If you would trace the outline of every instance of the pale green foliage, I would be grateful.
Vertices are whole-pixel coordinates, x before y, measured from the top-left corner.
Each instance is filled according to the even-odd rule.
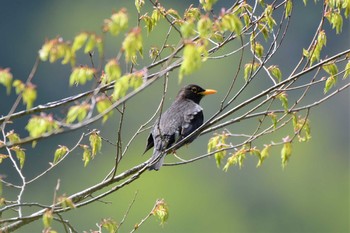
[[[118,62],[116,59],[112,59],[106,64],[104,69],[106,76],[106,78],[104,79],[102,79],[102,83],[105,84],[109,83],[113,81],[115,81],[121,77],[122,72]]]
[[[240,19],[236,14],[232,13],[230,14],[226,14],[222,17],[221,21],[221,25],[220,25],[222,30],[226,31],[227,30],[234,32],[238,35],[240,35],[242,31],[243,25]]]
[[[145,3],[145,1],[143,0],[135,0],[135,6],[138,12],[139,14],[140,12],[142,7]]]
[[[202,16],[200,20],[198,21],[197,25],[197,29],[200,37],[205,39],[206,38],[210,38],[212,33],[212,22],[208,16]]]
[[[247,63],[246,65],[245,63],[244,72],[244,77],[245,81],[248,81],[251,76],[257,69],[260,65],[257,63]]]
[[[283,146],[281,150],[282,167],[285,168],[286,165],[290,158],[292,154],[292,146],[291,142],[287,141],[283,144]]]
[[[33,104],[37,97],[37,93],[35,85],[29,83],[27,84],[26,84],[24,89],[22,93],[22,95],[23,103],[26,104],[26,109],[28,110],[32,108],[33,106]]]
[[[292,0],[287,0],[286,4],[285,5],[285,18],[289,17],[291,14],[293,6],[293,4]]]
[[[18,146],[14,146],[14,147],[9,148],[14,151],[15,151],[17,159],[19,160],[20,164],[20,168],[22,169],[24,165],[25,159],[25,154],[24,150],[26,150]]]
[[[118,230],[118,226],[117,222],[110,218],[106,219],[103,219],[100,224],[100,225],[110,233],[116,233]]]
[[[185,45],[183,56],[183,61],[180,68],[179,75],[179,77],[180,83],[185,75],[189,75],[190,74],[201,67],[202,62],[201,53],[201,49],[196,44],[192,43],[189,43]]]
[[[49,133],[54,131],[55,130],[59,129],[59,126],[57,122],[53,119],[52,115],[41,115],[39,116],[33,116],[29,121],[25,128],[28,131],[30,136],[36,138],[34,137],[38,137],[44,134],[45,133]]]
[[[105,20],[104,29],[104,31],[106,31],[110,32],[113,36],[117,36],[120,32],[127,29],[128,27],[128,19],[127,10],[124,8],[122,8],[119,12],[112,14],[112,16],[108,19]]]
[[[92,158],[91,153],[90,147],[87,145],[80,145],[80,146],[83,150],[83,159],[82,159],[84,162],[84,167],[86,167]]]
[[[61,160],[62,158],[69,150],[66,146],[62,146],[60,144],[58,149],[56,149],[54,156],[53,164],[55,164]]]
[[[61,203],[62,208],[71,208],[71,209],[75,208],[75,206],[72,200],[64,195],[63,195],[59,197],[58,196],[57,201]]]
[[[93,68],[89,68],[91,67],[83,66],[85,67],[78,67],[74,68],[70,76],[69,84],[70,86],[75,85],[84,85],[85,83],[93,78],[94,74],[97,71]]]
[[[265,145],[265,147],[261,150],[259,160],[257,166],[258,167],[260,167],[264,161],[269,155],[269,151],[271,147],[271,145]]]
[[[281,82],[282,78],[282,73],[280,69],[279,70],[278,66],[273,65],[269,67],[268,68],[268,69],[271,73],[278,81],[279,82]]]
[[[93,158],[97,153],[98,152],[100,152],[102,145],[102,140],[100,136],[99,136],[97,132],[94,132],[90,134],[89,139],[91,150],[91,154]]]
[[[88,37],[88,33],[84,32],[81,33],[75,36],[72,47],[72,51],[74,52],[82,48],[86,41],[87,41]]]
[[[169,210],[167,205],[163,199],[159,200],[157,200],[156,204],[151,213],[155,216],[159,218],[162,226],[165,222],[166,222],[169,216]]]
[[[242,167],[243,163],[244,159],[245,161],[246,156],[245,156],[248,151],[245,147],[244,145],[240,150],[237,151],[228,158],[226,163],[223,169],[226,173],[230,167],[235,165],[238,164],[240,168]]]
[[[14,84],[12,84],[15,89],[16,94],[20,94],[25,88],[25,84],[20,80],[16,80],[12,83]]]
[[[3,69],[0,68],[0,84],[4,85],[6,89],[7,94],[9,95],[11,91],[13,77],[11,73],[10,74],[10,70],[9,68]]]
[[[20,141],[20,138],[18,134],[13,131],[15,130],[13,130],[9,131],[6,135],[6,136],[9,140],[11,143],[15,143]]]
[[[143,75],[144,75],[143,71],[138,71],[140,72],[130,73],[132,74],[127,74],[118,79],[114,85],[113,93],[112,94],[112,98],[113,100],[117,100],[125,96],[129,88],[131,88],[136,89],[142,85],[143,81]]]
[[[228,135],[225,133],[222,134],[219,134],[209,139],[207,151],[209,153],[213,151],[220,150],[222,151],[220,151],[215,153],[214,155],[216,162],[217,167],[220,167],[222,159],[226,156],[227,151],[226,150],[222,150],[228,147],[225,140],[227,139]]]
[[[53,218],[53,214],[51,209],[47,209],[45,213],[44,213],[42,218],[43,224],[45,228],[50,228],[52,223]]]
[[[287,113],[288,109],[288,101],[287,94],[284,92],[283,92],[279,94],[278,93],[277,97],[281,102],[282,106]]]
[[[324,93],[326,93],[336,84],[337,80],[338,69],[335,63],[334,62],[323,65],[322,68],[331,76],[327,78],[324,89]]]
[[[125,58],[126,62],[130,62],[130,61],[135,64],[136,62],[136,53],[139,52],[141,56],[142,55],[143,41],[142,36],[141,29],[137,27],[138,28],[133,28],[127,35],[122,44],[122,47],[125,53]]]
[[[90,104],[84,103],[80,105],[71,106],[68,111],[66,119],[66,123],[70,124],[76,120],[78,120],[78,122],[82,122],[85,118],[86,117],[88,112],[90,109]]]
[[[96,98],[96,108],[98,112],[100,114],[107,110],[112,104],[110,99],[104,96],[103,96]],[[113,113],[113,111],[108,112],[103,115],[102,123],[106,122],[106,121]]]
[[[348,61],[347,65],[346,63],[345,72],[343,78],[344,79],[348,78],[350,74],[350,61]]]
[[[199,2],[202,6],[202,8],[206,11],[210,11],[215,3],[218,1],[216,0],[199,0]]]

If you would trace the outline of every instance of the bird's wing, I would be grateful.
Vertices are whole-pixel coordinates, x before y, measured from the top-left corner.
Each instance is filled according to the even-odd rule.
[[[203,124],[203,118],[204,120],[203,114],[202,107],[197,104],[193,102],[189,102],[185,112],[184,113],[184,120],[181,127],[181,135],[179,140],[186,137]],[[189,139],[189,142],[193,141],[195,138],[191,139]]]

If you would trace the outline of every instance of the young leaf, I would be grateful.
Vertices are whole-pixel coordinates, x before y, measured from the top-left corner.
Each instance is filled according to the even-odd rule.
[[[261,152],[260,154],[259,163],[258,161],[257,167],[260,167],[264,161],[269,155],[269,152],[271,145],[265,145],[265,146]]]
[[[272,113],[268,113],[268,115],[271,119],[274,129],[276,129],[277,125],[277,118],[276,114]]]
[[[104,96],[102,97],[98,97],[96,100],[97,103],[96,106],[98,113],[102,113],[106,110],[112,105],[111,100]],[[108,118],[113,114],[113,111],[111,111],[103,115],[102,123],[105,123]]]
[[[284,169],[291,156],[292,152],[292,147],[291,142],[287,141],[283,144],[283,147],[281,151],[282,166]]]
[[[329,63],[328,63],[322,66],[322,67],[326,72],[332,76],[336,76],[338,73],[338,69],[335,63],[333,62]]]
[[[218,0],[199,0],[199,2],[202,6],[203,9],[208,12],[211,11],[212,7],[217,1]]]
[[[221,21],[221,25],[222,30],[230,30],[228,31],[234,32],[238,35],[240,35],[242,31],[243,25],[239,17],[234,14],[226,14],[222,17]]]
[[[277,97],[281,102],[282,106],[287,113],[288,109],[288,101],[287,94],[284,92],[283,92],[279,94],[278,93]]]
[[[32,108],[33,104],[37,97],[36,86],[31,83],[28,83],[23,90],[22,95],[24,105],[25,103],[26,105],[26,109],[28,110]]]
[[[53,214],[51,209],[47,209],[43,215],[43,224],[45,228],[50,228],[52,223],[53,218]]]
[[[247,82],[248,81],[252,74],[256,71],[259,66],[259,64],[257,63],[247,63],[246,65],[245,63],[244,74],[244,78]]]
[[[122,72],[117,60],[116,59],[112,59],[106,64],[104,69],[107,76],[107,78],[106,82],[102,82],[105,84],[109,83],[118,79],[122,76],[121,75]]]
[[[129,88],[129,82],[131,74],[129,74],[122,76],[120,79],[115,82],[113,91],[112,95],[112,99],[114,100],[118,100],[120,98],[124,97]]]
[[[197,25],[197,29],[200,37],[205,39],[210,37],[212,33],[212,22],[208,16],[204,16],[198,21]]]
[[[122,31],[127,29],[128,27],[128,17],[126,8],[122,8],[119,12],[113,14],[110,18],[105,20],[104,28],[103,26],[104,31],[107,31],[111,33],[111,35],[116,36]],[[136,5],[136,0],[135,3]]]
[[[138,12],[139,14],[141,10],[141,8],[144,4],[145,3],[144,0],[135,0],[135,6]]]
[[[346,66],[345,65],[345,70],[343,78],[344,79],[348,78],[350,74],[350,62],[349,60]],[[350,1],[349,4],[350,6]]]
[[[287,0],[286,4],[285,5],[285,18],[289,17],[291,14],[293,5],[292,0]]]
[[[259,42],[255,42],[252,47],[253,50],[256,55],[260,58],[263,56],[264,52],[264,48]]]
[[[13,130],[9,131],[6,135],[6,136],[9,140],[11,143],[15,143],[20,141],[20,138],[18,134],[13,131],[15,130]]]
[[[93,78],[94,74],[96,71],[95,69],[91,68],[84,66],[86,67],[78,67],[74,68],[70,76],[69,84],[70,86],[75,85],[84,85],[85,83]]]
[[[183,61],[180,68],[179,75],[179,82],[183,81],[182,80],[184,75],[188,75],[200,68],[202,62],[201,57],[201,53],[200,51],[195,44],[191,43],[189,43],[185,45],[183,56]]]
[[[6,89],[7,94],[9,95],[11,91],[12,83],[13,76],[12,75],[9,68],[3,69],[0,68],[0,84],[4,85]]]
[[[331,76],[328,78],[327,79],[325,83],[324,92],[325,94],[336,84],[337,80],[336,76]]]
[[[77,207],[75,206],[73,201],[69,198],[64,195],[59,197],[58,196],[57,201],[61,203],[62,208],[69,208],[73,209]]]
[[[87,115],[89,108],[90,110],[90,105],[86,103],[80,105],[76,105],[69,108],[67,115],[66,123],[69,124],[75,121],[76,120],[78,120],[78,122],[82,122],[85,118]]]
[[[142,38],[141,29],[139,28],[133,28],[127,35],[122,44],[122,48],[125,53],[125,58],[126,62],[130,62],[130,61],[135,64],[136,62],[136,55],[137,51],[142,55],[143,42]]]
[[[15,151],[17,159],[19,160],[20,164],[20,168],[22,169],[24,165],[25,159],[25,154],[24,149],[18,146],[14,146],[14,147],[9,148],[14,151]]]
[[[281,82],[282,78],[282,74],[279,68],[278,67],[278,66],[273,65],[268,68],[268,69],[271,73],[278,81],[279,82]]]
[[[90,146],[92,149],[92,151],[91,156],[94,157],[97,153],[98,152],[101,150],[102,144],[102,140],[100,136],[99,136],[97,132],[94,132],[90,134],[89,138]]]
[[[118,229],[118,224],[113,220],[109,218],[107,219],[103,219],[101,223],[99,224],[104,228],[110,233],[116,233]]]
[[[169,216],[169,211],[167,205],[163,199],[159,200],[157,200],[155,206],[152,211],[152,215],[153,215],[159,218],[161,222],[161,225],[163,225],[167,220]]]
[[[90,161],[92,157],[91,156],[91,151],[88,145],[80,145],[80,146],[83,150],[83,159],[82,159],[84,162],[84,167],[86,167]]]
[[[1,164],[3,160],[9,157],[8,155],[2,154],[0,152],[0,164]],[[0,182],[0,186],[1,184],[3,182]],[[0,179],[1,181],[1,177],[0,175]],[[1,196],[1,195],[0,194],[0,196]],[[1,206],[1,205],[0,204],[0,206]]]
[[[75,36],[72,47],[72,51],[74,52],[80,49],[85,43],[88,37],[88,34],[85,32],[83,32],[81,33],[76,36]]]
[[[60,161],[65,154],[69,151],[67,147],[66,146],[62,146],[60,144],[58,149],[56,149],[54,156],[53,164],[55,164]]]
[[[228,158],[226,163],[223,169],[223,171],[227,172],[230,167],[237,164],[238,163],[238,159],[235,154],[233,155]]]
[[[36,138],[34,137],[38,137],[45,133],[49,133],[60,128],[59,127],[58,122],[53,119],[52,115],[45,115],[43,114],[39,116],[33,116],[28,122],[28,123],[25,128],[28,131],[30,136]]]
[[[25,84],[20,80],[16,80],[12,83],[14,84],[12,84],[15,89],[16,94],[20,94],[25,88]]]
[[[185,21],[184,21],[181,26],[180,29],[182,36],[185,39],[187,39],[193,36],[194,34],[195,36],[195,26],[194,21],[193,19],[189,19]]]

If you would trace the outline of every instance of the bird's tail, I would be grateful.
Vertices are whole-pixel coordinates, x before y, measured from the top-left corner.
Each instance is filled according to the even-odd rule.
[[[150,160],[151,165],[152,164],[148,169],[150,170],[154,170],[158,171],[162,165],[164,161],[164,156],[160,151],[156,150],[154,150],[153,154]],[[159,161],[156,161],[157,160]]]

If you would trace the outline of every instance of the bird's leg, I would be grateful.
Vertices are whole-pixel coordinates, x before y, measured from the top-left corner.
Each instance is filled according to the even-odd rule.
[[[181,158],[177,155],[175,150],[173,150],[172,153],[177,159],[183,162],[185,162],[187,161]]]

